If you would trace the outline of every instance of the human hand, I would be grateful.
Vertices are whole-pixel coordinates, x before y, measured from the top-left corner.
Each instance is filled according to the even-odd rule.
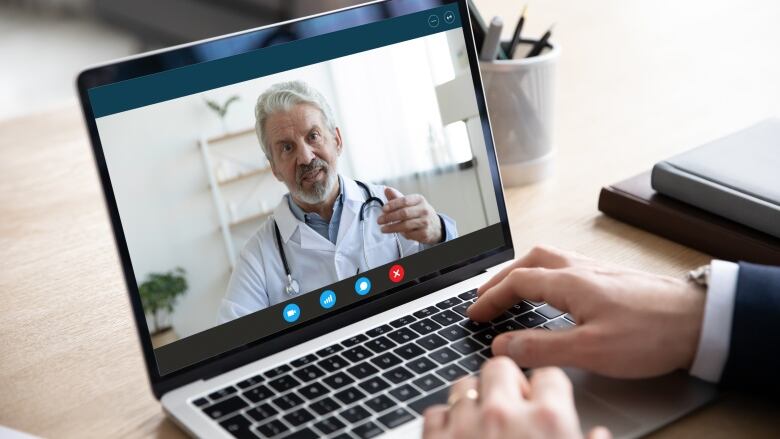
[[[578,326],[564,331],[520,330],[503,334],[495,338],[491,348],[496,355],[507,355],[524,367],[538,367],[550,365],[578,367],[608,376],[620,378],[635,378],[657,376],[679,369],[690,369],[695,357],[703,319],[705,296],[700,288],[679,279],[611,266],[575,254],[538,246],[492,278],[478,290],[478,298],[468,311],[469,317],[477,321],[488,321],[521,300],[543,301],[574,316]]]
[[[571,382],[559,368],[546,368],[534,370],[529,381],[512,361],[504,357],[495,357],[484,364],[479,378],[469,377],[457,381],[450,391],[450,406],[441,405],[429,407],[425,412],[423,435],[424,439],[477,438],[481,439],[570,438],[581,438],[582,434],[574,404]],[[590,432],[588,439],[602,439],[611,438],[609,431],[602,427],[597,427]]]
[[[383,233],[399,233],[406,238],[425,244],[433,244],[441,242],[443,231],[439,217],[434,209],[423,196],[418,194],[404,195],[394,188],[386,187],[385,192],[387,200],[382,209],[383,213],[376,219]]]

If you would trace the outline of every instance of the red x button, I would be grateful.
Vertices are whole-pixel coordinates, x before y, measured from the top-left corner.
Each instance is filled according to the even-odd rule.
[[[396,283],[401,282],[404,278],[405,272],[403,267],[399,264],[394,264],[390,269],[388,274],[390,281]]]

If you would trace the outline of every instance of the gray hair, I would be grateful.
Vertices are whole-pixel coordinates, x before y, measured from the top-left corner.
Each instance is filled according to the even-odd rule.
[[[300,104],[310,104],[318,108],[322,113],[326,126],[331,132],[335,132],[336,125],[331,108],[322,94],[314,88],[302,81],[288,81],[274,84],[259,96],[255,108],[255,117],[256,121],[255,128],[259,142],[268,160],[272,162],[272,156],[265,134],[265,122],[270,115],[280,111],[288,111],[294,106]]]

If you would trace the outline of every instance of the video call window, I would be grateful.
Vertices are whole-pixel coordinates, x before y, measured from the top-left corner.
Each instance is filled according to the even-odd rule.
[[[155,348],[298,297],[342,280],[500,222],[462,31],[458,28],[231,85],[98,118],[97,125],[134,270]],[[322,292],[321,304],[324,308],[337,299]],[[295,304],[291,302],[283,312],[295,320]]]

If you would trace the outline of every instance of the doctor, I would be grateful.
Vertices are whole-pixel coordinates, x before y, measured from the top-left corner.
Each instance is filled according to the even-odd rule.
[[[218,313],[218,322],[223,323],[322,287],[457,237],[456,223],[447,216],[437,213],[422,195],[405,195],[393,188],[355,181],[338,174],[338,160],[343,150],[341,133],[334,120],[330,106],[318,91],[300,80],[274,84],[258,98],[255,110],[257,136],[275,177],[287,186],[289,193],[284,196],[272,214],[248,241],[240,253]]]

